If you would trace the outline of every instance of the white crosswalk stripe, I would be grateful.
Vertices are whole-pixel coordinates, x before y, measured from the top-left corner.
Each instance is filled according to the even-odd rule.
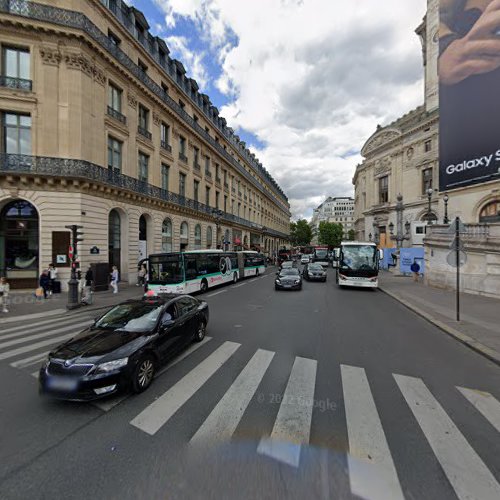
[[[470,499],[495,500],[500,499],[500,486],[493,475],[470,445],[439,403],[433,396],[421,379],[399,375],[394,375],[397,384],[442,467],[458,498],[462,500]]]
[[[300,357],[296,357],[282,400],[274,426],[270,437],[261,439],[257,451],[262,454],[266,455],[298,468],[300,459],[301,445],[308,444],[314,403],[314,395],[317,365],[317,361]]]
[[[341,365],[341,372],[349,446],[348,464],[351,489],[353,494],[365,499],[404,499],[399,480],[379,416],[364,369],[346,365]]]
[[[41,353],[38,353],[35,355],[10,363],[10,366],[21,369],[32,365],[41,361],[48,356],[48,351],[45,351]]]
[[[481,414],[500,432],[500,402],[493,397],[490,393],[468,389],[467,388],[457,387],[458,390],[468,399],[470,403],[474,405]]]
[[[226,440],[230,439],[250,402],[274,356],[273,352],[259,349],[238,376],[229,389],[193,437],[191,442],[197,444],[211,444],[217,441]]]
[[[150,405],[132,420],[131,424],[150,435],[154,435],[204,384],[234,353],[241,345],[237,343],[227,341],[192,370],[164,394]]]
[[[48,320],[31,323],[26,323],[20,326],[4,329],[0,329],[0,340],[2,340],[39,331],[51,326],[58,327],[70,323],[75,323],[94,318],[87,313],[86,315],[81,314],[77,316],[57,318],[52,318]]]

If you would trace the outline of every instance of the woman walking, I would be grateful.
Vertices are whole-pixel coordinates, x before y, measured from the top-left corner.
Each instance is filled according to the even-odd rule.
[[[0,303],[1,309],[3,313],[7,313],[9,312],[7,308],[8,302],[8,297],[10,289],[10,286],[5,277],[1,277],[3,278],[0,278]]]
[[[118,293],[118,288],[119,274],[117,266],[113,266],[111,274],[111,280],[110,284],[113,289],[113,293]]]
[[[50,287],[50,279],[48,270],[44,270],[40,276],[39,281],[39,286],[43,289],[43,293],[44,299],[47,299],[48,294]]]

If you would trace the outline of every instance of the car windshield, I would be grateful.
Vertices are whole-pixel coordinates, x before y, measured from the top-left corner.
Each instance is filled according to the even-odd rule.
[[[287,262],[283,262],[282,267],[285,268],[289,268],[293,266],[293,262],[289,261],[285,261]]]
[[[281,273],[282,276],[292,276],[297,275],[299,274],[297,269],[284,269]]]
[[[128,304],[121,304],[113,308],[95,323],[95,327],[103,329],[118,329],[130,332],[146,331],[154,327],[157,321],[162,308],[162,304],[138,303],[132,303]]]
[[[315,252],[316,258],[320,258],[322,259],[327,257],[328,255],[328,254],[327,250],[316,250]]]
[[[178,255],[169,255],[153,257],[150,258],[150,283],[155,284],[176,284],[184,282],[184,271],[181,256],[177,254]]]
[[[349,245],[342,248],[340,266],[341,268],[345,268],[351,270],[364,270],[369,271],[376,270],[377,264],[377,248],[373,245]]]
[[[316,271],[322,271],[323,269],[323,267],[319,264],[314,264],[309,266],[309,270]]]

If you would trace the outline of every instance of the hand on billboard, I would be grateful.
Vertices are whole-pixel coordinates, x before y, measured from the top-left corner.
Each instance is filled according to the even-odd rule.
[[[460,82],[471,76],[490,72],[500,67],[500,0],[494,0],[488,6],[466,36],[451,43],[442,54],[439,60],[439,67],[440,83],[447,85],[452,85]]]

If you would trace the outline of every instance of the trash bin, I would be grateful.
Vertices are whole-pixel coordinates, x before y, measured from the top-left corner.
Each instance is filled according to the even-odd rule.
[[[91,266],[92,271],[94,280],[94,291],[107,291],[109,288],[109,263],[104,262],[102,263],[92,263]]]

